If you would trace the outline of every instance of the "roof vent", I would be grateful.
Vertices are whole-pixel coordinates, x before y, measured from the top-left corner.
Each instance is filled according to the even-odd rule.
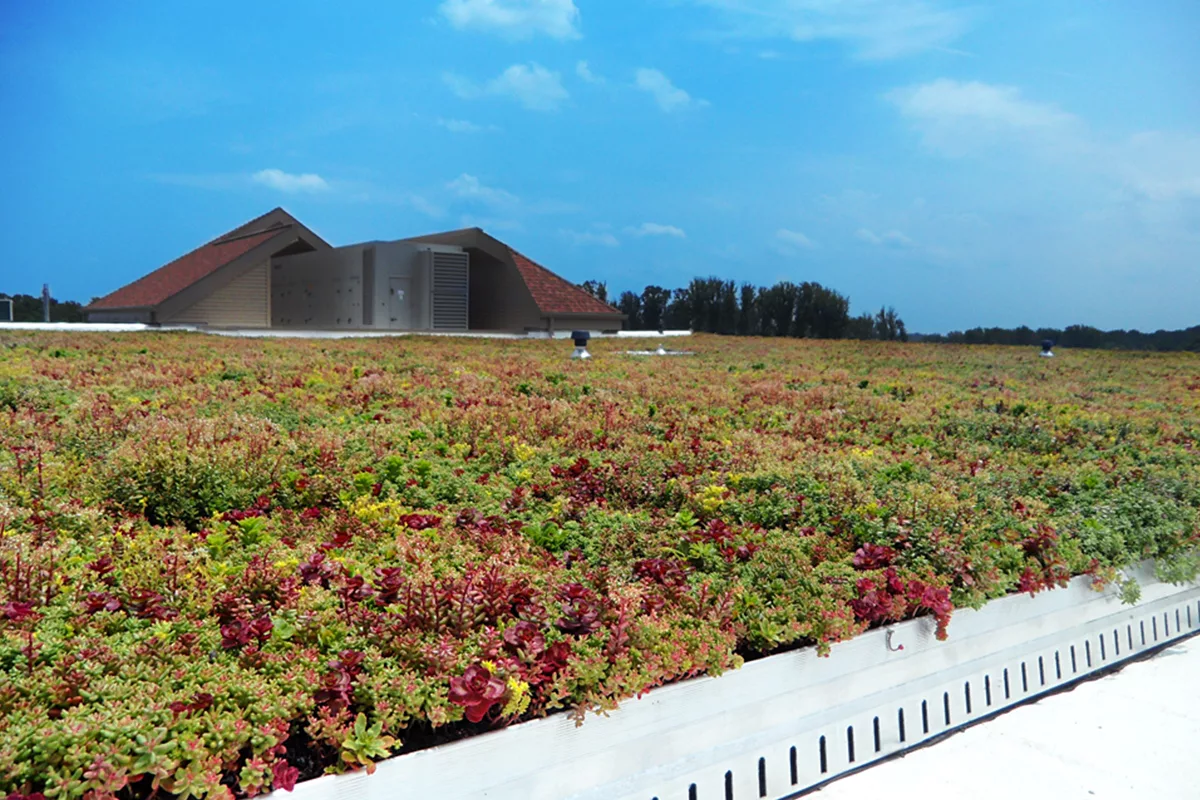
[[[572,332],[571,337],[574,343],[575,347],[570,359],[579,359],[584,360],[592,358],[587,350],[587,346],[590,339],[590,333],[587,331],[581,331],[577,330]]]
[[[1045,339],[1041,344],[1041,352],[1039,356],[1049,358],[1054,356],[1052,349],[1055,343],[1049,339]]]
[[[668,350],[660,343],[655,350],[636,350],[626,351],[626,355],[637,356],[660,357],[667,356],[689,356],[695,354],[691,351],[684,351]]]

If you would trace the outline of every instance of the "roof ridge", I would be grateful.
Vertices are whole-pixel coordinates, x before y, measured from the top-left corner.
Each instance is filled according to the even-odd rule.
[[[247,235],[254,235],[250,232],[240,233],[238,231],[246,231],[257,223],[278,212],[282,212],[290,221],[282,224],[291,226],[299,221],[281,206],[276,207],[245,222],[197,247],[199,249],[227,240],[232,241]],[[261,233],[270,229],[254,229]]]
[[[235,235],[231,232],[215,239],[200,247],[204,247],[236,241],[266,233],[285,230],[294,226],[291,222],[277,222],[265,228],[256,229]]]

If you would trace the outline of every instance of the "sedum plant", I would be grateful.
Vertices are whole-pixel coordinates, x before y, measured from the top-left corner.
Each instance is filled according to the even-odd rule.
[[[249,798],[330,772],[371,768],[381,759],[552,713],[604,710],[660,685],[738,667],[744,660],[803,646],[837,657],[834,645],[872,627],[924,616],[941,636],[953,636],[952,612],[1010,594],[1049,591],[1082,574],[1133,603],[1139,590],[1129,568],[1152,559],[1161,580],[1194,581],[1200,565],[1200,360],[1193,356],[1075,351],[1050,363],[1019,349],[696,337],[690,359],[626,360],[611,341],[593,341],[590,363],[570,363],[555,342],[422,339],[285,343],[184,335],[134,337],[15,333],[0,342],[0,617],[0,795],[22,798]]]

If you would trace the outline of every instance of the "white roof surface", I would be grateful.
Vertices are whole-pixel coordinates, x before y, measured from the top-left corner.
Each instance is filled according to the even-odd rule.
[[[571,329],[557,331],[552,335],[547,332],[533,332],[522,334],[497,332],[392,331],[358,330],[309,330],[278,328],[270,329],[220,329],[185,325],[155,326],[137,323],[48,323],[0,321],[0,333],[9,330],[88,333],[197,332],[231,337],[250,338],[327,339],[385,338],[415,336],[431,336],[471,338],[528,339],[570,339]],[[692,331],[675,330],[671,331],[620,331],[613,335],[593,333],[593,338],[618,338],[647,339],[689,337]]]
[[[865,797],[893,800],[939,800],[946,798],[986,800],[1200,800],[1200,774],[1195,769],[1200,748],[1200,638],[1195,637],[1168,648],[1149,660],[1130,664],[1121,671],[1008,712],[933,745],[834,782],[811,796],[817,800],[858,800]]]

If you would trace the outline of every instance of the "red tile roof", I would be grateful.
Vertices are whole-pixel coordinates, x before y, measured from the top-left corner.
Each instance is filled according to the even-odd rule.
[[[261,244],[279,235],[287,226],[281,226],[259,233],[232,239],[227,234],[207,244],[92,303],[88,309],[140,308],[156,306],[171,297],[240,257]]]
[[[518,270],[530,291],[541,313],[546,315],[567,314],[594,314],[598,316],[621,314],[617,309],[595,298],[579,287],[574,285],[509,247],[512,257]]]

